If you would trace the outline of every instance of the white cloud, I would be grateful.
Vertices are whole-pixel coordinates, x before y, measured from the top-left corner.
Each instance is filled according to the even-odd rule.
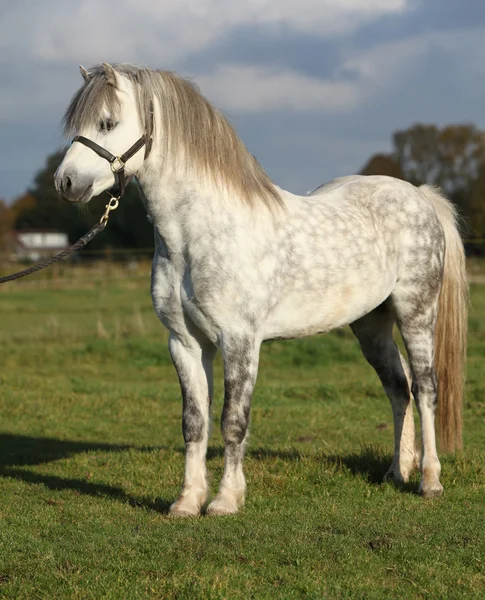
[[[214,73],[197,77],[196,81],[204,94],[218,105],[229,111],[249,113],[283,109],[298,111],[337,111],[348,110],[356,106],[359,100],[359,91],[354,83],[346,81],[325,81],[287,70],[253,66],[222,65]]]
[[[432,54],[448,61],[450,77],[456,80],[458,72],[466,73],[470,76],[476,76],[485,75],[485,66],[482,58],[485,52],[485,31],[483,28],[472,31],[447,31],[426,33],[410,38],[378,44],[366,51],[347,58],[343,63],[341,69],[352,73],[362,82],[367,97],[388,90],[395,84],[402,84],[420,68],[423,60]],[[432,78],[434,74],[430,72],[428,77]],[[419,94],[418,88],[415,94]]]
[[[422,57],[429,43],[429,38],[425,36],[420,37],[384,43],[351,57],[343,63],[342,68],[359,76],[361,80],[374,85],[387,85],[394,78],[404,78],[407,74]]]
[[[29,84],[4,86],[0,98],[0,121],[34,120],[50,110],[60,117],[71,95],[81,81],[75,64],[82,61],[86,66],[104,59],[146,63],[153,66],[166,66],[163,53],[176,56],[205,44],[242,22],[290,23],[295,28],[320,28],[322,35],[335,35],[340,27],[349,27],[358,20],[374,18],[383,12],[405,10],[405,0],[340,0],[301,0],[297,3],[293,0],[201,0],[195,1],[123,0],[113,1],[83,0],[76,3],[55,3],[57,12],[48,11],[54,7],[54,0],[47,0],[23,17],[13,4],[0,23],[0,65],[17,60],[23,66],[14,77]],[[208,98],[222,108],[235,113],[252,113],[279,110],[335,112],[353,111],[364,102],[383,95],[412,76],[431,49],[441,55],[449,55],[456,71],[458,62],[463,70],[482,78],[485,71],[481,57],[485,51],[483,30],[472,31],[427,33],[411,38],[378,44],[367,51],[349,51],[334,78],[324,80],[286,69],[255,64],[225,64],[223,55],[207,72],[191,74]],[[140,35],[145,24],[148,34]]]
[[[343,60],[338,72],[340,76],[327,81],[288,70],[252,65],[219,65],[213,73],[200,75],[194,79],[210,99],[229,111],[253,113],[281,109],[301,111],[343,112],[354,110],[366,101],[385,96],[396,86],[410,80],[430,53],[449,58],[450,72],[454,73],[453,78],[457,80],[457,69],[479,78],[485,74],[485,66],[481,58],[485,52],[485,33],[483,29],[472,32],[452,32],[448,31],[424,34],[410,38],[378,44],[368,50],[350,54]],[[420,90],[416,88],[415,93],[419,96]]]
[[[433,32],[428,19],[415,37],[380,43],[359,28],[384,16],[408,13],[419,4],[414,0],[62,0],[0,0],[0,151],[5,163],[0,169],[0,196],[12,196],[24,190],[32,173],[43,164],[46,154],[61,143],[58,124],[73,92],[81,82],[77,64],[89,65],[103,61],[144,63],[152,67],[171,68],[186,75],[187,65],[198,65],[190,75],[212,102],[233,114],[238,132],[279,183],[301,193],[320,184],[323,180],[358,169],[374,151],[388,149],[390,131],[418,120],[434,122],[472,121],[485,128],[483,105],[485,94],[485,31],[478,21],[475,28],[454,30],[450,17],[449,29]],[[326,38],[332,55],[333,77],[323,80],[283,66],[272,68],[250,48],[242,48],[246,29],[249,41],[255,28],[259,44],[266,33],[272,62],[282,48],[281,65],[290,48],[297,54],[291,64],[298,65],[314,44],[307,36]],[[234,50],[252,57],[245,65],[232,64],[219,48],[230,47],[233,33],[237,32]],[[409,33],[410,20],[391,20],[400,37]],[[364,41],[369,50],[355,50],[353,32],[359,32],[357,45]],[[285,114],[272,115],[273,110],[286,110]],[[442,10],[437,6],[426,11]]]
[[[2,11],[0,22],[0,69],[8,73],[9,86],[4,86],[0,100],[0,120],[36,120],[48,109],[60,114],[78,83],[77,63],[87,66],[104,61],[144,63],[153,67],[177,69],[178,63],[192,53],[200,52],[219,40],[230,39],[230,32],[238,27],[265,26],[278,33],[278,43],[284,43],[280,36],[286,31],[309,33],[322,37],[335,37],[354,30],[361,25],[386,13],[403,11],[411,0],[235,0],[62,0],[45,0],[29,4],[29,10],[25,10],[25,4],[10,2]],[[356,87],[345,81],[322,81],[292,72],[266,69],[257,65],[238,67],[224,66],[221,62],[211,65],[212,72],[195,77],[209,97],[230,110],[254,112],[273,108],[338,110],[354,106],[357,101]]]
[[[156,0],[65,0],[60,2],[52,0],[30,4],[29,11],[25,11],[23,5],[12,3],[2,16],[0,24],[0,49],[5,60],[20,55],[26,55],[38,62],[61,63],[80,61],[91,63],[107,60],[125,61],[158,60],[156,66],[162,67],[195,51],[200,51],[230,33],[231,29],[241,26],[284,26],[290,30],[326,37],[334,37],[353,31],[361,25],[384,14],[404,11],[410,0]]]
[[[410,0],[323,0],[176,0],[164,4],[163,8],[158,0],[129,0],[130,4],[170,28],[173,20],[177,19],[177,26],[184,21],[190,25],[192,40],[221,37],[232,27],[257,25],[284,25],[296,31],[331,37],[347,32],[383,14],[405,11]]]

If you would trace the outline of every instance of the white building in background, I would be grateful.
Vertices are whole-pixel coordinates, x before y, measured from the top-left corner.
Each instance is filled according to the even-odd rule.
[[[13,250],[13,258],[20,261],[25,260],[36,261],[53,255],[68,247],[69,243],[67,234],[53,230],[43,230],[33,229],[31,230],[22,230],[13,232],[14,239]]]

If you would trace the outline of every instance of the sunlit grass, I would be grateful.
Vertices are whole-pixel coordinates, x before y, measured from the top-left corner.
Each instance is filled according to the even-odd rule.
[[[177,379],[166,348],[167,334],[152,312],[147,281],[140,285],[105,284],[91,289],[23,290],[11,286],[0,294],[0,451],[0,597],[21,598],[390,598],[482,598],[485,593],[485,539],[483,522],[485,489],[485,411],[483,361],[485,354],[485,287],[473,288],[465,427],[465,452],[443,458],[444,498],[427,502],[416,495],[418,474],[402,491],[381,482],[392,453],[392,414],[376,376],[365,362],[349,330],[304,340],[263,345],[260,374],[253,403],[251,433],[246,462],[248,497],[244,510],[236,517],[172,521],[165,512],[177,495],[183,474],[183,442],[181,432],[181,403]],[[214,422],[208,462],[213,492],[223,471],[222,444],[218,423],[222,404],[221,359],[217,359]]]

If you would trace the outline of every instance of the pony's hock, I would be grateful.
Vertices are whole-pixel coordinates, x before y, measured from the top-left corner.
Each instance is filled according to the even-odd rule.
[[[106,64],[82,71],[85,80],[69,106],[64,119],[66,133],[75,137],[55,177],[69,199],[84,202],[115,185],[123,166],[123,180],[136,175],[146,207],[154,226],[156,246],[152,274],[152,298],[157,315],[170,332],[169,349],[180,380],[183,398],[183,433],[186,445],[185,476],[181,494],[171,509],[173,516],[199,515],[208,498],[206,466],[213,359],[218,348],[223,353],[225,393],[221,425],[225,446],[224,474],[217,494],[206,510],[210,514],[233,514],[243,505],[246,487],[242,464],[248,428],[251,398],[257,375],[260,346],[263,340],[311,335],[349,324],[359,341],[364,355],[376,371],[391,402],[395,429],[394,459],[387,476],[401,482],[408,479],[415,462],[412,397],[420,410],[422,448],[420,493],[435,497],[442,492],[434,426],[436,403],[440,403],[440,433],[444,449],[460,448],[463,375],[466,345],[467,290],[463,247],[452,204],[429,186],[416,187],[394,178],[351,176],[332,181],[304,198],[275,187],[223,116],[199,92],[195,86],[171,73],[128,66]],[[409,366],[400,354],[392,335],[394,323],[399,327],[409,356]],[[151,150],[122,155],[126,148],[134,148],[143,141],[151,143]]]

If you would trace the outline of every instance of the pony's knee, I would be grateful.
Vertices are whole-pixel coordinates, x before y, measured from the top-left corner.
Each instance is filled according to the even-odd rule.
[[[184,397],[183,418],[182,423],[183,435],[185,443],[200,442],[203,440],[207,428],[205,419],[200,409],[195,401],[190,401]]]
[[[223,412],[221,420],[221,429],[224,440],[226,444],[231,444],[236,446],[241,445],[244,441],[248,430],[250,413],[250,400],[249,398],[245,400],[244,405],[236,407],[225,406]]]

